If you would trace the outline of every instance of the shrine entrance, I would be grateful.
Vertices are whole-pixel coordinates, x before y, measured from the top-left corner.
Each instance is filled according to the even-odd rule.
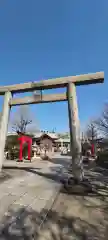
[[[1,122],[0,129],[0,169],[1,171],[4,159],[4,152],[7,133],[9,116],[11,107],[13,106],[22,105],[33,104],[62,101],[68,101],[68,112],[69,118],[70,140],[70,146],[72,157],[72,163],[74,174],[78,173],[77,174],[78,178],[83,172],[81,168],[81,147],[80,130],[80,126],[78,114],[77,98],[76,91],[76,86],[92,84],[101,83],[103,83],[104,79],[104,73],[102,72],[96,72],[98,73],[91,74],[87,74],[76,76],[62,77],[60,78],[44,80],[36,82],[31,82],[6,86],[1,86],[0,89],[0,95],[4,95],[4,101],[3,105]],[[67,90],[63,93],[57,94],[43,94],[43,90],[59,88],[63,88],[63,87]],[[19,93],[30,92],[35,90],[35,95],[34,93],[33,96],[23,97],[25,98],[15,98],[13,97],[15,93]],[[39,93],[36,93],[37,89]]]

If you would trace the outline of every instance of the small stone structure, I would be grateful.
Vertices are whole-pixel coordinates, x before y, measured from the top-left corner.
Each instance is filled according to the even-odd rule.
[[[38,147],[35,141],[33,145],[32,143],[32,149],[33,155],[32,160],[36,160],[36,158],[40,157],[37,155],[38,151]]]

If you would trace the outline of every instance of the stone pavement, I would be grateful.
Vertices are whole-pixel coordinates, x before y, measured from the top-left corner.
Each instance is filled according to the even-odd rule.
[[[52,160],[52,162],[37,160],[31,163],[17,163],[13,161],[5,161],[3,171],[10,176],[9,178],[4,181],[0,182],[0,239],[36,239],[36,233],[42,224],[56,197],[59,191],[61,186],[60,179],[63,173],[63,169],[67,168],[70,161],[69,157],[63,157],[56,155]]]

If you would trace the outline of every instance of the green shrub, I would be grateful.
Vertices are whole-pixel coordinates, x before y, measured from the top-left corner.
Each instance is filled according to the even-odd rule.
[[[104,152],[100,152],[98,155],[96,162],[97,165],[100,166],[104,168],[108,168],[108,151],[103,151]]]
[[[19,144],[18,137],[20,136],[16,135],[11,136],[13,135],[9,136],[8,136],[6,141],[5,150],[6,151],[8,151],[9,155],[9,157],[8,158],[12,160],[17,159],[19,159]],[[28,145],[26,142],[23,146],[23,156],[24,158],[28,156]]]

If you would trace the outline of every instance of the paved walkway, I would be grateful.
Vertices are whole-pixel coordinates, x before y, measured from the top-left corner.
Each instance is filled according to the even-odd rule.
[[[0,184],[0,239],[36,239],[36,233],[39,228],[43,222],[45,217],[47,213],[51,207],[60,189],[61,184],[60,183],[60,179],[64,168],[67,168],[70,161],[69,158],[59,157],[61,156],[57,155],[52,160],[52,162],[42,161],[38,159],[32,163],[17,163],[13,161],[5,161],[4,166],[3,172],[9,177],[4,181],[2,180]]]

